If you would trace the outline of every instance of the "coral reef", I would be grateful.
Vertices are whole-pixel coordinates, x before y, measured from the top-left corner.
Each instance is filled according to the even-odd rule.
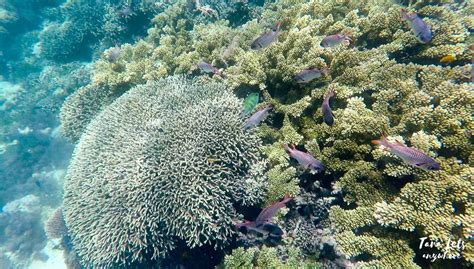
[[[62,209],[63,208],[57,208],[48,220],[45,225],[45,232],[49,239],[59,239],[64,237],[68,235],[66,224],[64,220]]]
[[[1,253],[5,253],[7,257],[1,258],[2,262],[10,264],[17,268],[27,266],[29,262],[33,259],[42,257],[41,251],[46,244],[45,237],[40,217],[41,212],[40,199],[34,195],[28,195],[19,199],[10,202],[5,205],[0,213],[0,247]]]
[[[58,203],[61,198],[62,181],[54,179],[59,177],[54,172],[65,168],[73,148],[59,134],[57,127],[59,123],[57,115],[60,106],[64,99],[78,87],[89,83],[90,69],[87,64],[75,62],[56,66],[44,66],[40,72],[30,72],[16,87],[21,90],[12,95],[5,95],[6,99],[4,105],[10,108],[5,110],[0,110],[0,115],[2,122],[0,129],[3,152],[0,156],[0,179],[2,183],[0,187],[0,205],[29,193],[35,194],[48,203]],[[7,82],[0,82],[9,85]]]
[[[152,16],[165,7],[158,5],[149,1],[105,1],[75,0],[68,0],[56,10],[60,15],[58,19],[49,23],[41,32],[39,45],[40,49],[40,55],[45,58],[56,61],[68,61],[80,59],[88,59],[96,52],[111,46],[115,42],[130,42],[140,38],[140,36],[145,34],[145,25],[149,22]]]
[[[132,87],[175,74],[198,74],[196,63],[203,60],[222,70],[224,80],[216,75],[206,80],[223,82],[240,97],[251,91],[259,91],[265,102],[274,104],[270,121],[251,133],[260,137],[264,143],[259,149],[267,158],[270,168],[268,172],[268,191],[264,203],[281,198],[285,193],[306,196],[301,187],[308,181],[321,181],[328,193],[328,181],[332,181],[333,192],[343,198],[333,204],[328,213],[323,210],[335,201],[317,202],[321,197],[307,200],[301,204],[310,204],[309,214],[300,219],[304,229],[294,242],[298,248],[314,253],[318,246],[297,243],[307,230],[322,229],[334,234],[336,252],[353,260],[362,268],[419,268],[431,262],[423,256],[425,250],[416,249],[422,236],[435,240],[463,240],[465,244],[460,260],[436,260],[433,266],[469,267],[472,262],[472,181],[472,118],[474,103],[470,78],[472,33],[474,26],[472,3],[459,4],[454,1],[409,1],[408,11],[416,11],[433,30],[433,40],[428,44],[421,44],[407,25],[399,19],[401,7],[388,1],[355,1],[281,0],[267,3],[258,13],[250,13],[248,20],[238,22],[239,27],[233,27],[234,22],[190,11],[195,7],[183,0],[171,5],[153,19],[153,27],[148,30],[148,37],[133,45],[121,45],[121,54],[116,61],[109,61],[106,53],[95,63],[92,82],[84,88],[93,92],[90,96],[107,96],[91,101],[73,95],[69,104],[79,107],[71,113],[71,122],[81,118],[76,127],[71,127],[71,140],[76,140],[86,128],[79,141],[92,139],[87,134],[114,105],[113,100],[125,92],[117,101],[127,98]],[[410,167],[395,156],[369,143],[379,137],[382,132],[389,134],[389,138],[420,149],[441,163],[441,171],[430,172]],[[280,146],[285,143],[293,144],[322,161],[326,168],[325,172],[314,177],[298,168]],[[250,50],[250,44],[254,39],[277,22],[283,22],[277,42],[262,50]],[[292,79],[296,73],[307,68],[329,69],[329,74],[308,84],[298,84]],[[324,94],[329,90],[334,91],[331,106],[335,115],[334,125],[330,127],[323,122],[321,105]],[[239,263],[255,267],[256,249],[240,250],[236,258],[226,257],[228,266]],[[337,33],[348,35],[352,42],[325,49],[319,45],[325,37]],[[123,141],[130,141],[129,133],[123,137],[116,128],[108,130]],[[445,55],[453,55],[455,61],[446,64],[439,61]],[[92,262],[90,248],[78,251]],[[101,186],[103,199],[110,199],[107,187]],[[102,138],[97,144],[111,145],[110,139]],[[89,185],[76,183],[79,189],[91,190]],[[125,163],[129,155],[120,155],[123,159],[112,162]],[[89,159],[82,162],[91,162],[97,157],[92,153]],[[295,228],[298,220],[291,221],[289,228]],[[164,124],[157,120],[150,128]],[[100,165],[97,174],[105,173]],[[188,238],[190,245],[199,243]],[[114,117],[122,119],[123,115],[116,113]],[[80,142],[75,152],[82,151]],[[269,248],[268,252],[274,253],[276,248]],[[269,267],[274,263],[261,262]],[[209,7],[217,9],[209,0]],[[119,169],[110,175],[119,175]]]
[[[259,156],[258,148],[261,142],[256,136],[243,130],[243,120],[239,117],[243,103],[221,84],[187,80],[183,77],[172,77],[133,88],[107,107],[91,121],[76,147],[66,177],[64,201],[64,216],[75,249],[86,266],[123,266],[162,258],[181,241],[191,248],[206,245],[223,246],[233,233],[232,218],[236,217],[233,204],[251,205],[260,201],[265,191],[265,164]]]
[[[21,86],[12,84],[8,82],[2,81],[0,83],[0,109],[1,111],[5,111],[9,110],[14,106],[15,106],[18,101],[18,97],[23,90],[24,92],[24,90]]]
[[[61,108],[60,116],[61,126],[61,131],[62,135],[72,142],[76,142],[84,131],[90,122],[103,108],[111,103],[117,97],[110,91],[103,87],[96,87],[88,85],[89,86],[82,87],[77,90],[65,100]]]
[[[303,261],[299,249],[295,247],[290,247],[285,251],[280,249],[263,246],[261,249],[255,248],[257,247],[245,249],[241,247],[234,249],[231,254],[225,256],[223,263],[221,268],[294,268],[322,268],[319,264],[307,261]]]

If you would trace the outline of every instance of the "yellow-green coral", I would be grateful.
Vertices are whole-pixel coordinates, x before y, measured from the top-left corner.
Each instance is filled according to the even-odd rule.
[[[405,240],[401,239],[397,239],[395,234],[386,234],[382,236],[373,236],[368,234],[358,235],[349,230],[337,234],[336,239],[340,250],[349,257],[354,257],[361,254],[370,254],[372,258],[369,262],[359,262],[356,264],[357,268],[376,268],[411,269],[420,269],[421,267],[414,263],[413,260],[414,251],[409,246]]]
[[[292,196],[296,196],[299,192],[298,179],[296,175],[296,169],[293,167],[285,167],[285,165],[276,165],[268,171],[267,175],[269,184],[266,197],[266,204],[270,204],[274,201],[277,201],[286,195]]]
[[[270,268],[286,269],[303,268],[307,268],[316,269],[321,268],[319,264],[303,260],[300,251],[295,247],[288,247],[287,255],[286,259],[282,259],[280,254],[276,248],[273,248],[264,246],[260,249],[254,247],[246,249],[241,247],[234,249],[231,255],[226,255],[223,263],[221,267],[225,269],[250,269],[255,268],[259,269]]]

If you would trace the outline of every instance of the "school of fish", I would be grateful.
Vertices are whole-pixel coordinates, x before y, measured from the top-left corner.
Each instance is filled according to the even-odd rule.
[[[380,139],[371,141],[374,145],[379,145],[402,160],[407,164],[428,171],[435,171],[440,169],[440,165],[437,161],[420,150],[406,145],[399,142],[389,142],[384,133]],[[278,201],[263,209],[258,216],[255,221],[244,220],[243,222],[234,222],[236,229],[244,233],[255,233],[259,235],[281,236],[282,232],[280,228],[271,222],[272,218],[280,208],[293,199],[292,197],[285,196],[282,201]],[[248,131],[256,127],[266,120],[273,108],[273,104],[268,104],[255,111],[252,115],[248,116],[258,106],[259,98],[259,93],[253,92],[246,97],[243,104],[242,116],[247,118],[243,126],[244,130]],[[401,9],[401,19],[407,23],[413,33],[416,40],[423,44],[427,44],[432,40],[433,36],[430,26],[416,13]],[[320,173],[324,170],[324,166],[322,162],[318,160],[309,153],[284,144],[283,148],[292,159],[296,160],[299,165],[305,170],[314,173]],[[296,73],[293,78],[294,82],[301,85],[308,84],[317,79],[325,78],[329,78],[330,74],[328,67],[324,66],[323,68],[312,67],[302,70]],[[264,49],[277,42],[281,27],[280,21],[268,31],[255,38],[250,45],[251,49],[257,51]],[[342,33],[336,33],[325,37],[320,41],[320,46],[325,49],[330,49],[341,45],[348,46],[355,41],[348,34]],[[336,118],[330,106],[330,101],[334,94],[334,89],[329,89],[324,96],[321,107],[322,117],[322,121],[329,127],[333,126]],[[200,70],[204,73],[216,75],[223,77],[222,72],[211,64],[201,60],[197,65]],[[457,60],[451,55],[447,55],[439,60],[442,63],[449,63]]]

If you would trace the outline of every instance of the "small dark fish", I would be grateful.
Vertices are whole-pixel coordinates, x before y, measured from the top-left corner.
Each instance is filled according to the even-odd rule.
[[[251,43],[251,49],[257,50],[262,49],[267,47],[272,43],[276,41],[277,41],[281,23],[279,22],[273,27],[271,31],[267,32],[265,32],[262,34]]]
[[[427,24],[425,23],[423,19],[419,17],[417,13],[413,12],[409,13],[405,9],[401,9],[402,19],[407,21],[415,35],[417,40],[422,43],[426,44],[430,42],[432,38],[432,34],[431,27]]]
[[[413,166],[418,167],[424,170],[430,170],[432,171],[440,169],[440,164],[435,160],[421,151],[415,148],[409,147],[397,141],[394,143],[389,142],[383,133],[380,140],[374,140],[370,141],[374,144],[384,146],[386,150],[399,157],[406,163]]]
[[[200,61],[197,65],[200,70],[205,73],[212,74],[220,75],[221,73],[218,69],[213,66],[213,65],[203,61]]]
[[[295,147],[291,148],[286,144],[284,144],[285,151],[293,158],[298,161],[299,164],[306,169],[308,169],[317,172],[324,170],[324,167],[322,163],[311,155],[305,152],[300,151],[294,148]]]
[[[318,78],[322,77],[323,74],[327,75],[328,73],[327,69],[326,68],[321,71],[320,70],[316,68],[311,68],[313,69],[305,69],[297,73],[294,77],[294,79],[296,82],[301,84],[308,83],[313,80]]]
[[[332,126],[334,122],[334,115],[330,107],[329,102],[331,97],[333,97],[334,93],[332,89],[330,89],[326,95],[322,104],[322,110],[323,120],[328,126]]]
[[[244,125],[244,129],[250,129],[255,127],[265,120],[273,106],[271,104],[261,109],[256,112],[251,116],[248,118]]]
[[[332,35],[326,36],[321,42],[321,46],[325,48],[328,48],[337,46],[341,44],[349,45],[351,41],[351,38],[348,36],[344,34],[334,34]]]

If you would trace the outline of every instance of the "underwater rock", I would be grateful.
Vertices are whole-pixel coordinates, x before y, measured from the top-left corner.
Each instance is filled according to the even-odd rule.
[[[66,176],[64,200],[64,217],[74,248],[85,266],[124,266],[144,262],[161,261],[179,240],[191,248],[209,244],[218,248],[224,245],[233,233],[232,219],[236,216],[233,204],[251,205],[261,201],[264,195],[266,166],[258,151],[260,140],[254,135],[244,131],[241,116],[242,103],[223,84],[190,81],[182,77],[172,77],[133,88],[107,107],[93,119],[79,140]]]

